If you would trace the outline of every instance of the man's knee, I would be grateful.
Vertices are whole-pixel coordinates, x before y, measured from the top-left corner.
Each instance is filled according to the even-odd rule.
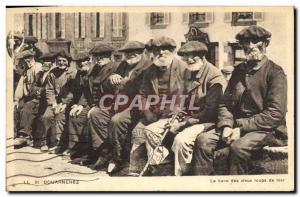
[[[211,139],[207,133],[202,133],[198,135],[195,141],[195,149],[200,149],[205,152],[205,153],[210,154],[213,152],[213,148],[211,144]]]
[[[247,159],[248,156],[247,155],[245,151],[247,148],[247,142],[243,140],[243,142],[240,140],[238,140],[231,143],[230,147],[230,151],[232,156],[236,156],[240,158]]]
[[[173,146],[172,144],[172,149],[179,149],[183,147],[186,142],[186,137],[182,135],[178,134],[174,139]]]

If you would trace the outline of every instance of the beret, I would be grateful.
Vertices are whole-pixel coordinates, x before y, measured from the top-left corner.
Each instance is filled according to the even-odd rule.
[[[91,49],[89,53],[92,54],[99,54],[108,53],[112,53],[114,50],[114,48],[110,45],[106,43],[100,43],[98,44]]]
[[[88,53],[82,52],[83,53],[79,53],[74,56],[73,60],[76,61],[83,61],[91,59],[90,58]]]
[[[233,66],[225,66],[225,68],[224,66],[222,70],[221,68],[221,72],[226,73],[224,74],[229,74],[233,72],[234,68]]]
[[[31,50],[25,50],[21,52],[16,55],[16,59],[23,59],[29,57],[31,57],[35,55],[35,52]]]
[[[182,56],[183,55],[187,53],[200,52],[208,52],[208,48],[207,47],[204,43],[196,41],[190,41],[186,43],[178,50],[178,55]]]
[[[55,55],[57,54],[53,53],[49,52],[51,53],[45,53],[38,59],[46,61],[47,60],[55,60],[53,59],[57,56]]]
[[[33,44],[38,42],[38,39],[34,36],[25,36],[24,41],[26,43],[33,43]]]
[[[69,60],[70,62],[72,59],[72,58],[69,53],[64,50],[59,51],[57,54],[56,52],[56,57],[61,56],[59,57],[63,57]]]
[[[266,40],[271,37],[271,33],[265,29],[261,27],[256,25],[253,25],[246,28],[245,28],[238,33],[235,38],[238,40]]]
[[[152,46],[160,47],[161,46],[168,46],[175,47],[177,46],[175,40],[172,40],[174,39],[167,37],[163,36],[156,39],[153,39],[151,45],[152,43]]]
[[[145,44],[141,42],[137,41],[130,41],[128,42],[117,51],[122,52],[124,52],[134,50],[144,49],[145,48]]]

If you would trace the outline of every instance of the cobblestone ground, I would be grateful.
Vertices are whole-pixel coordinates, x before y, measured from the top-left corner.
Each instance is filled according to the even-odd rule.
[[[86,166],[82,166],[71,164],[69,159],[65,157],[47,153],[41,153],[40,150],[32,147],[25,147],[18,149],[14,149],[13,140],[9,140],[7,143],[7,156],[6,160],[7,166],[6,174],[7,178],[6,184],[7,186],[7,190],[16,190],[20,187],[24,188],[24,186],[29,187],[25,189],[31,190],[30,189],[36,190],[38,185],[42,185],[47,183],[47,181],[54,180],[58,181],[62,179],[73,180],[91,181],[109,175],[104,171],[98,171],[92,170]]]

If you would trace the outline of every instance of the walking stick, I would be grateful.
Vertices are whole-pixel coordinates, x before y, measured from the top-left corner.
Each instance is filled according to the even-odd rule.
[[[139,177],[142,177],[144,173],[145,173],[149,166],[151,161],[153,158],[154,154],[162,144],[163,141],[170,129],[170,127],[165,128],[166,130],[162,136],[160,142],[155,148],[152,152],[151,156],[150,157],[145,165],[143,169],[139,175]],[[176,111],[174,115],[173,115],[171,120],[167,123],[170,125],[175,121],[177,117],[182,111],[178,110],[179,111]]]

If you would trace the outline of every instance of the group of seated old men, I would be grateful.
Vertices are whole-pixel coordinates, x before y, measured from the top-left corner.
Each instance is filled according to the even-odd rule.
[[[117,51],[123,53],[123,60],[118,63],[113,60],[112,55],[116,50],[107,43],[99,43],[87,53],[80,53],[72,58],[67,52],[45,53],[37,59],[33,50],[23,50],[16,55],[17,63],[24,68],[15,91],[14,98],[16,123],[15,146],[35,144],[43,152],[68,156],[73,164],[88,166],[94,170],[105,169],[111,174],[121,169],[128,160],[132,144],[131,140],[132,132],[137,125],[143,125],[144,142],[147,152],[149,168],[169,163],[174,165],[174,175],[214,175],[214,151],[224,147],[229,147],[228,161],[223,161],[228,164],[229,174],[247,174],[247,162],[263,147],[269,145],[283,146],[287,138],[285,118],[287,105],[287,85],[286,76],[282,68],[266,57],[266,49],[270,41],[271,33],[260,26],[249,26],[235,35],[245,54],[245,61],[236,66],[228,83],[220,70],[206,60],[205,56],[208,51],[206,44],[198,41],[189,41],[179,48],[176,55],[176,42],[171,38],[164,36],[152,39],[147,44],[137,41],[129,41]],[[76,62],[76,68],[69,65],[72,61]],[[177,98],[185,98],[184,102]]]

